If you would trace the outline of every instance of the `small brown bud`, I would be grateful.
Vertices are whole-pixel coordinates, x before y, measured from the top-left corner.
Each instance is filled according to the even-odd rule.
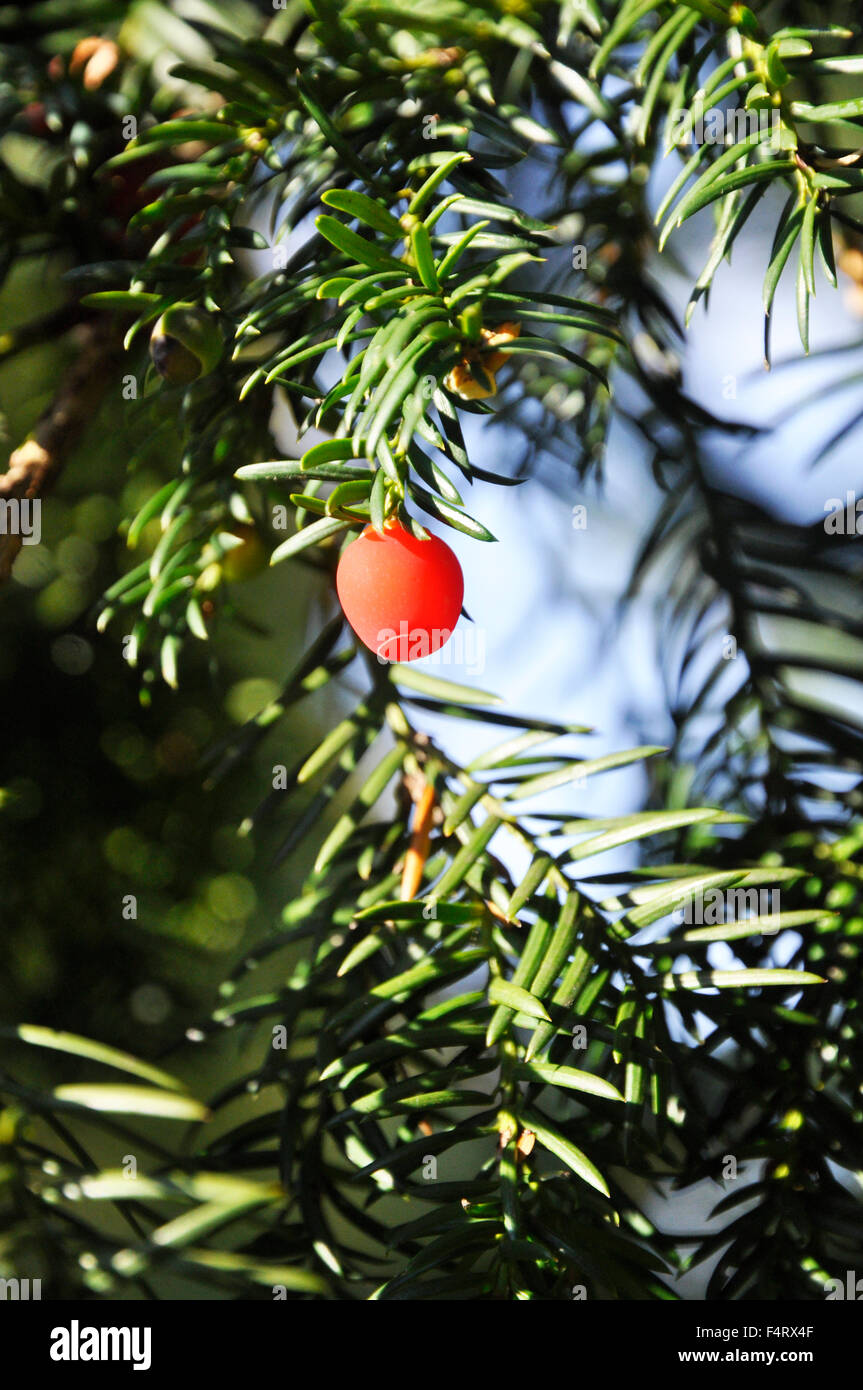
[[[69,64],[70,75],[82,74],[82,81],[85,88],[90,91],[95,91],[100,87],[117,67],[120,55],[117,45],[111,40],[94,35],[79,41],[72,54]]]

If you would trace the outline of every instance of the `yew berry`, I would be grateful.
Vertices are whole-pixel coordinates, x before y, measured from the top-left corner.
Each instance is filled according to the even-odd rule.
[[[229,581],[238,582],[252,578],[264,569],[268,565],[269,554],[256,529],[253,525],[239,523],[231,528],[230,534],[241,543],[227,548],[221,563],[224,575]]]
[[[46,117],[46,107],[44,102],[36,101],[27,104],[20,113],[22,121],[28,133],[37,136],[47,136],[51,133]]]
[[[146,180],[164,166],[164,160],[156,154],[113,171],[105,183],[106,197],[106,210],[110,218],[115,220],[119,225],[117,232],[112,234],[112,239],[124,242],[129,235],[127,224],[134,215],[154,199],[155,193],[142,187]]]
[[[150,355],[157,372],[172,384],[188,384],[202,375],[212,371],[222,354],[223,341],[213,318],[203,310],[193,304],[177,303],[163,313],[154,327],[150,342]]]
[[[345,615],[359,639],[383,661],[408,661],[426,656],[444,646],[452,634],[461,612],[464,587],[462,569],[452,549],[439,538],[418,539],[395,518],[388,521],[381,536],[370,526],[345,549],[338,566],[336,578],[338,596]]]
[[[221,531],[207,544],[202,553],[203,567],[196,582],[196,588],[205,591],[215,591],[225,579],[232,583],[244,581],[252,578],[268,566],[269,553],[254,525],[236,522],[228,529]]]

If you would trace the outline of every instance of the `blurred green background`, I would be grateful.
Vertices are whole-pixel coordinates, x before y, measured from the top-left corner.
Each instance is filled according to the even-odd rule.
[[[24,546],[0,601],[0,718],[3,730],[0,777],[0,903],[5,965],[0,974],[0,1013],[5,1021],[26,1020],[79,1030],[153,1056],[196,1015],[240,947],[272,924],[296,876],[291,867],[262,873],[273,847],[237,833],[240,821],[271,785],[273,765],[291,760],[306,717],[302,712],[281,721],[255,752],[214,788],[206,789],[205,753],[271,700],[302,647],[307,608],[302,577],[273,570],[229,587],[211,644],[193,644],[178,693],[156,684],[148,709],[139,702],[140,677],[121,660],[122,634],[115,623],[104,636],[95,631],[95,602],[117,575],[148,553],[147,536],[133,558],[117,529],[176,468],[176,459],[146,455],[146,464],[130,474],[127,461],[140,447],[146,414],[121,397],[119,384],[42,509],[42,544]],[[66,348],[52,345],[26,350],[0,367],[0,397],[4,448],[23,438],[46,403],[68,356]],[[53,293],[60,300],[59,268],[35,257],[10,276],[0,299],[0,320],[7,332],[31,314],[35,296],[47,310]]]

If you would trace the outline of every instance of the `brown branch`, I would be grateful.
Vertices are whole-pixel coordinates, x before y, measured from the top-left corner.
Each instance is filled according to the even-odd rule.
[[[41,317],[31,319],[15,328],[0,334],[0,364],[5,365],[14,355],[31,347],[44,344],[49,338],[62,336],[70,329],[90,317],[80,305],[74,301],[69,301],[50,311]]]
[[[101,319],[82,325],[78,331],[79,353],[63,377],[53,400],[28,437],[10,456],[8,471],[0,476],[0,501],[39,499],[55,484],[74,448],[93,416],[121,359],[121,345],[115,327]],[[0,584],[8,578],[22,544],[22,536],[5,531],[0,534]]]
[[[428,853],[436,799],[434,785],[425,783],[417,799],[411,842],[405,858],[401,884],[401,895],[403,900],[413,899],[422,882],[423,872]]]

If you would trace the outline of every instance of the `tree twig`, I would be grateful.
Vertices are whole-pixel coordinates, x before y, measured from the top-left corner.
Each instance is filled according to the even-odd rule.
[[[80,352],[63,377],[51,403],[39,420],[28,438],[11,454],[7,473],[0,475],[0,501],[39,499],[55,484],[77,442],[90,422],[120,360],[121,346],[115,328],[103,319],[82,325],[78,331]],[[4,529],[0,536],[0,584],[8,578],[22,544],[22,536]]]

